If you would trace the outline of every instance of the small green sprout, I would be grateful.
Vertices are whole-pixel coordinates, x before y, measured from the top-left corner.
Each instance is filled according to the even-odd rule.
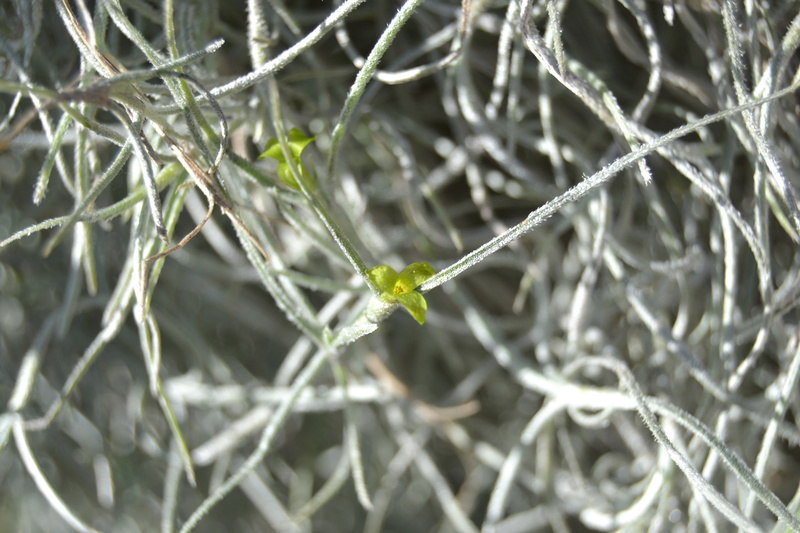
[[[368,278],[380,290],[380,296],[384,301],[392,303],[396,301],[404,307],[419,324],[424,324],[427,308],[427,304],[422,294],[414,290],[436,272],[428,263],[418,262],[409,265],[398,274],[395,270],[386,265],[378,265],[366,271]]]
[[[279,179],[286,185],[295,190],[301,190],[285,158],[279,142],[276,138],[271,138],[266,143],[264,152],[257,159],[272,158],[278,162],[278,167],[277,171]],[[300,172],[307,185],[313,184],[313,177],[302,163],[300,156],[305,147],[314,140],[314,137],[306,137],[299,129],[293,128],[288,133],[287,139],[292,158]]]

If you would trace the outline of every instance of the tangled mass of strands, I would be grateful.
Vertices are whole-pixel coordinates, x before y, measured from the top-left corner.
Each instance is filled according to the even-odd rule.
[[[206,532],[367,532],[800,531],[800,335],[798,311],[800,300],[800,70],[800,6],[795,2],[748,0],[428,0],[66,1],[20,0],[0,6],[0,476],[0,528],[11,531]]]

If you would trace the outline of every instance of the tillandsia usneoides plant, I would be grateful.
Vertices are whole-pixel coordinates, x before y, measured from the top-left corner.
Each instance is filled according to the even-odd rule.
[[[0,530],[120,532],[639,531],[800,531],[800,205],[800,54],[800,7],[796,2],[660,0],[385,0],[188,2],[19,0],[0,5],[0,395]]]

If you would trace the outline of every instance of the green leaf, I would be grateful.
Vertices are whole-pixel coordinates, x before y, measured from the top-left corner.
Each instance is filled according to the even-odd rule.
[[[301,154],[305,147],[315,139],[315,137],[306,137],[301,131],[296,128],[292,128],[287,136],[287,141],[292,158],[295,162],[299,164]],[[287,162],[281,149],[279,141],[275,138],[270,138],[266,143],[264,151],[258,157],[258,159],[271,158],[281,163]]]
[[[431,266],[423,262],[417,262],[408,266],[399,274],[393,269],[386,265],[378,265],[366,271],[367,276],[380,292],[380,297],[387,301],[396,301],[406,309],[418,323],[424,324],[427,308],[427,304],[422,294],[414,290],[418,286],[432,276],[435,272]]]
[[[399,276],[395,270],[386,265],[379,265],[367,270],[366,273],[371,282],[383,293],[394,296],[394,288]]]
[[[427,310],[427,304],[425,299],[421,293],[412,290],[411,292],[397,295],[397,300],[411,315],[420,325],[424,324]]]
[[[301,189],[294,176],[288,164],[284,163],[279,163],[277,171],[279,179],[287,186],[295,190],[300,191]],[[302,164],[299,166],[299,170],[308,183],[308,176],[306,171]]]
[[[284,157],[278,141],[276,138],[270,138],[267,142],[265,146],[265,150],[258,156],[258,159],[270,158],[274,159],[280,163],[285,163],[286,161]]]
[[[409,293],[428,279],[435,274],[434,270],[429,264],[422,262],[417,262],[409,265],[400,273],[394,289],[395,294]]]
[[[299,160],[299,158],[304,148],[316,138],[314,137],[306,137],[301,131],[296,128],[292,128],[287,137],[289,146],[293,156]]]
[[[258,159],[271,158],[278,162],[278,166],[277,173],[280,180],[289,187],[296,190],[300,190],[300,187],[295,178],[281,148],[279,141],[275,138],[272,138],[267,141],[264,151],[258,157]],[[301,175],[305,180],[307,184],[313,183],[311,175],[301,161],[301,154],[305,147],[314,140],[314,137],[307,137],[298,129],[292,128],[287,136],[287,141],[293,162],[297,165]]]

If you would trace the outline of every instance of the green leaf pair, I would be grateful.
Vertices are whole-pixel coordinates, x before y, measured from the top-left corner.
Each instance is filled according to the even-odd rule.
[[[271,138],[266,143],[264,152],[259,155],[258,159],[271,158],[278,162],[278,166],[277,171],[279,179],[285,184],[291,188],[299,191],[301,189],[294,176],[288,163],[285,158],[279,142],[276,138]],[[291,156],[307,186],[313,186],[314,182],[312,175],[308,172],[307,168],[302,164],[300,156],[305,147],[314,140],[314,137],[307,137],[298,129],[292,127],[287,136],[287,140],[291,154]]]
[[[388,302],[397,302],[404,307],[419,324],[424,324],[427,308],[427,304],[422,294],[414,290],[436,272],[428,263],[418,262],[409,265],[398,274],[395,270],[386,265],[378,265],[366,271],[369,280],[379,289],[381,298]]]

